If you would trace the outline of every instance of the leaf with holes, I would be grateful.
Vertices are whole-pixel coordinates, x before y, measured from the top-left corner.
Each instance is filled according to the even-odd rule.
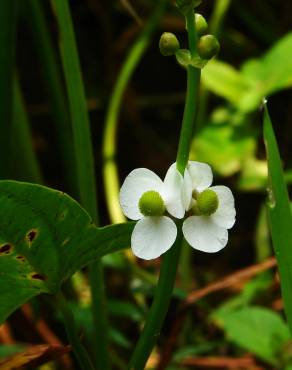
[[[120,250],[129,246],[134,223],[127,223],[98,228],[93,224],[89,215],[77,202],[64,193],[38,185],[11,181],[0,181],[0,319],[0,323],[19,306],[34,296],[41,293],[56,293],[60,288],[62,282],[78,270],[98,257]]]

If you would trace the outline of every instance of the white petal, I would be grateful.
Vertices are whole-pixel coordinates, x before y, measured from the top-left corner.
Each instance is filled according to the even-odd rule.
[[[220,227],[214,223],[210,217],[206,216],[191,216],[184,221],[183,226],[183,233],[185,238],[190,245],[194,248],[204,252],[213,253],[218,251],[225,247],[227,243],[228,239],[228,231],[224,228]]]
[[[200,192],[204,190],[209,187],[212,183],[213,179],[212,169],[211,168],[208,164],[200,162],[194,161],[189,161],[188,164],[187,168],[191,177],[192,181],[192,189]]]
[[[192,197],[192,180],[190,176],[189,172],[186,168],[184,175],[183,194],[183,201],[184,207],[186,211],[189,210],[192,204],[191,205]]]
[[[153,259],[158,257],[165,252],[172,246],[175,241],[177,234],[177,229],[175,224],[169,217],[164,216],[160,217],[146,217],[138,221],[133,231],[131,239],[131,246],[134,254],[138,257],[147,260]]]
[[[176,167],[176,163],[174,163],[169,168],[165,177],[162,195],[163,199],[164,199],[167,211],[173,216],[180,219],[184,217],[185,212],[184,199],[184,181],[183,177],[177,169]]]
[[[142,195],[147,191],[153,190],[160,193],[162,188],[163,184],[162,180],[153,172],[145,168],[139,168],[132,171],[126,178],[120,190],[120,204],[123,211],[126,216],[131,219],[137,220],[143,217],[138,207],[139,201]]]
[[[223,227],[229,229],[234,225],[235,221],[235,217],[236,213],[234,203],[234,199],[233,195],[231,191],[228,187],[224,186],[214,186],[209,188],[214,191],[218,195],[219,203],[218,208],[215,213],[210,216],[218,226]]]

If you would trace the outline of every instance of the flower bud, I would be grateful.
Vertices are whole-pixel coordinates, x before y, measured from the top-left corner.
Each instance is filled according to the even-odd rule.
[[[197,207],[201,215],[210,215],[214,213],[217,210],[219,202],[217,194],[212,190],[211,189],[207,189],[197,195]]]
[[[159,47],[160,51],[163,56],[170,56],[175,54],[176,52],[180,47],[180,46],[179,42],[174,34],[169,32],[165,32],[160,36]]]
[[[219,43],[216,37],[212,35],[208,34],[201,37],[198,42],[197,47],[197,51],[199,55],[202,59],[208,60],[215,56],[219,51],[220,47]]]
[[[155,191],[151,190],[146,192],[140,197],[139,204],[138,204],[140,212],[145,216],[161,216],[164,214],[165,210],[165,205],[163,200],[159,193]]]
[[[206,33],[208,29],[208,24],[206,20],[201,14],[197,13],[195,15],[195,25],[198,36],[202,36],[202,35],[206,34]]]

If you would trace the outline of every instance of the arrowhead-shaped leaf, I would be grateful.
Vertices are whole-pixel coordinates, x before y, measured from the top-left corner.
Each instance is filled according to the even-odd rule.
[[[101,228],[96,227],[87,213],[77,202],[62,192],[38,185],[11,181],[0,181],[0,319],[0,323],[14,310],[29,299],[43,292],[50,293],[56,293],[65,279],[69,277],[75,272],[98,257],[130,246],[130,236],[133,229],[134,223],[128,223],[113,225]]]

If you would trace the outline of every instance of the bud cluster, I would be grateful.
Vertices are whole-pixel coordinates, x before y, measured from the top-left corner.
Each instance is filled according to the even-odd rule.
[[[161,36],[159,43],[159,47],[160,51],[163,56],[169,56],[176,55],[178,62],[184,66],[190,65],[194,66],[198,68],[203,68],[203,66],[219,52],[220,47],[219,43],[217,39],[214,35],[208,34],[208,24],[205,18],[201,14],[197,13],[195,15],[195,26],[198,38],[197,43],[197,54],[191,58],[189,55],[189,51],[184,49],[180,49],[180,45],[178,40],[176,36],[172,33],[168,32],[164,32]],[[190,7],[193,9],[195,2],[192,0],[177,0],[176,3],[179,9],[183,12],[182,9],[189,9]],[[195,6],[199,3],[197,2]]]

